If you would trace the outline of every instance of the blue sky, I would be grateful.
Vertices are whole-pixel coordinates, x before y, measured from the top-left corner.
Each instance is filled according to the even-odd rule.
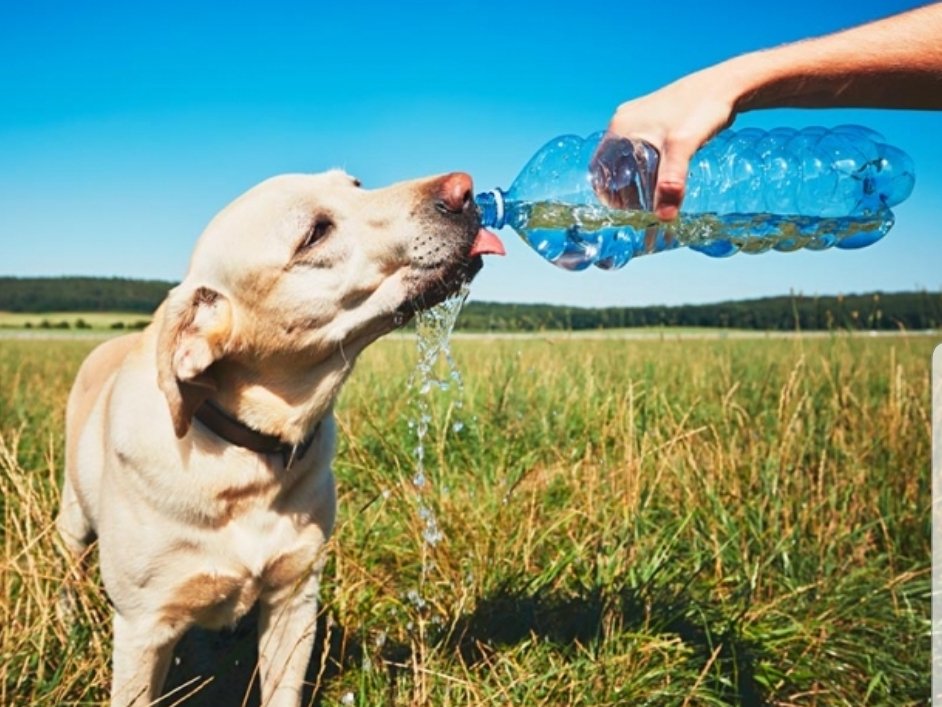
[[[527,158],[547,140],[562,133],[586,134],[604,127],[616,105],[691,71],[739,53],[840,29],[919,4],[884,0],[832,3],[803,0],[763,5],[755,2],[465,2],[414,4],[358,2],[37,2],[5,3],[0,11],[0,273],[25,276],[71,274],[180,279],[193,243],[212,215],[245,189],[276,173],[344,167],[369,187],[450,170],[471,172],[479,189],[509,185]],[[919,288],[942,290],[942,113],[864,110],[818,111],[781,110],[741,115],[735,127],[859,123],[873,128],[914,157],[918,177],[912,198],[897,209],[897,225],[885,240],[862,251],[783,254],[713,260],[688,251],[637,259],[621,271],[568,273],[541,261],[508,228],[502,232],[509,256],[491,259],[473,287],[473,299],[596,306],[700,302],[798,292],[814,294]]]

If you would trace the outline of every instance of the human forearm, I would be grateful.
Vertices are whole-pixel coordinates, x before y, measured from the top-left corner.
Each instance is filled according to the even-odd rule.
[[[798,42],[737,57],[714,68],[738,89],[733,112],[737,113],[755,109],[786,106],[807,107],[868,107],[930,109],[942,109],[942,2],[823,37]]]

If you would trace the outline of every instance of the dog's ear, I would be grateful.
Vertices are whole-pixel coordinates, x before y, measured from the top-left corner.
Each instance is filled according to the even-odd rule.
[[[207,369],[224,355],[231,335],[231,305],[224,295],[208,287],[189,287],[185,284],[173,289],[164,304],[157,345],[158,384],[167,399],[176,436],[181,438],[188,432],[195,410],[216,390],[216,383]]]

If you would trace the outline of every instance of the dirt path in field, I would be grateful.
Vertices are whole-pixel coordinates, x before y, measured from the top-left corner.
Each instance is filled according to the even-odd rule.
[[[113,331],[54,331],[0,330],[0,340],[83,340],[94,341],[103,340],[128,332],[123,330]]]

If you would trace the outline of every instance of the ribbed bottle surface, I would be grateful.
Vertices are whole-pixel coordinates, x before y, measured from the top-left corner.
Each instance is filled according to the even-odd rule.
[[[607,269],[623,267],[632,257],[686,246],[716,257],[742,252],[864,247],[881,239],[895,222],[891,208],[909,196],[915,183],[912,160],[902,151],[885,143],[877,132],[858,126],[842,126],[832,129],[821,128],[723,131],[707,143],[692,157],[682,212],[676,221],[664,225],[652,213],[658,161],[657,152],[644,142],[608,138],[599,150],[602,132],[583,138],[565,135],[548,142],[526,165],[507,192],[495,190],[476,197],[485,227],[511,225],[542,257],[564,268],[578,270],[593,265]]]

